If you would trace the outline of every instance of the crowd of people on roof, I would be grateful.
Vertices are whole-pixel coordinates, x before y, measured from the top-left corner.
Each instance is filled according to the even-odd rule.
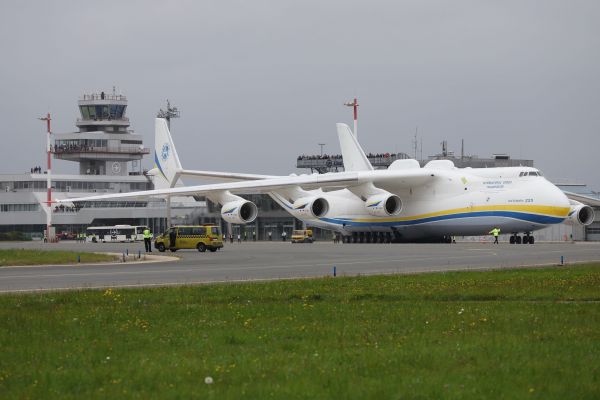
[[[81,146],[76,144],[67,145],[61,144],[62,145],[57,145],[53,148],[51,144],[50,148],[51,146],[51,151],[59,153],[62,152],[83,151],[83,152],[92,151],[94,150],[94,148],[90,146],[84,145]]]
[[[42,168],[39,166],[35,166],[30,169],[30,172],[33,174],[41,174],[42,172]]]
[[[53,212],[78,212],[81,207],[77,206],[66,206],[63,204],[59,205],[57,205],[53,210]]]
[[[324,154],[322,155],[302,155],[298,156],[297,160],[317,160],[322,159],[327,160],[342,159],[342,155],[337,154],[333,155]],[[394,153],[368,153],[367,156],[369,158],[393,158],[398,155]]]

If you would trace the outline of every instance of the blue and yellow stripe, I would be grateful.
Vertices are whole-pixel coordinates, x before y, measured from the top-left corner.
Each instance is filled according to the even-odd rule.
[[[321,218],[322,221],[340,225],[355,226],[408,226],[454,219],[486,217],[502,217],[516,219],[524,221],[542,224],[554,224],[563,222],[568,215],[570,208],[565,207],[528,205],[498,205],[494,206],[480,206],[459,208],[434,212],[411,216],[402,216],[379,218]]]

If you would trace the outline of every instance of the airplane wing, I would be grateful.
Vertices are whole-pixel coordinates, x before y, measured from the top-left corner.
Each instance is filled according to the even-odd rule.
[[[192,176],[205,178],[210,179],[217,179],[223,181],[235,181],[256,180],[271,179],[281,177],[281,176],[266,175],[254,174],[238,173],[230,172],[208,171],[198,170],[185,170],[183,169],[177,172],[179,176]]]
[[[436,171],[424,169],[394,171],[382,170],[334,173],[279,177],[263,179],[180,187],[134,192],[110,194],[58,200],[56,202],[90,201],[123,198],[131,198],[152,197],[168,195],[206,195],[221,191],[228,191],[234,194],[243,194],[266,193],[294,187],[300,187],[307,190],[320,188],[327,189],[341,189],[359,185],[370,182],[376,185],[393,184],[397,187],[412,187],[424,184],[435,178]]]
[[[580,203],[595,207],[600,207],[600,199],[592,197],[563,190],[565,194],[570,200],[574,200]]]

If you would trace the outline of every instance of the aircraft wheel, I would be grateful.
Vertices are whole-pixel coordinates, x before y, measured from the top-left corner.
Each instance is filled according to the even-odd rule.
[[[515,243],[517,244],[521,244],[522,241],[521,236],[517,236],[519,235],[515,236]]]
[[[511,235],[513,236],[510,236],[509,243],[511,244],[515,244],[515,235]]]
[[[533,236],[530,236],[529,239],[529,244],[534,244],[535,242],[535,240]]]
[[[524,244],[528,244],[530,239],[530,236],[524,236],[523,239],[522,243]]]

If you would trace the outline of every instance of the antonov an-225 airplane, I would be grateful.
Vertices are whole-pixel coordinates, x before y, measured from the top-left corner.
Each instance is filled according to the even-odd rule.
[[[544,178],[539,170],[530,167],[486,168],[456,168],[450,160],[432,160],[423,167],[414,159],[396,160],[385,170],[374,170],[347,124],[337,123],[337,129],[345,171],[324,174],[277,176],[224,172],[183,170],[165,120],[157,118],[155,122],[155,168],[149,172],[155,175],[155,190],[114,194],[59,200],[69,202],[168,195],[173,196],[201,195],[222,206],[221,213],[223,219],[233,224],[245,224],[254,221],[258,212],[257,206],[237,194],[265,193],[292,215],[309,225],[342,233],[345,242],[370,241],[446,241],[453,236],[472,236],[485,235],[494,227],[499,227],[503,233],[512,233],[510,243],[534,243],[533,231],[568,220],[576,224],[587,225],[593,223],[594,215],[592,208],[567,197],[560,189]],[[175,186],[181,176],[196,176],[223,181],[219,183],[192,186]]]

